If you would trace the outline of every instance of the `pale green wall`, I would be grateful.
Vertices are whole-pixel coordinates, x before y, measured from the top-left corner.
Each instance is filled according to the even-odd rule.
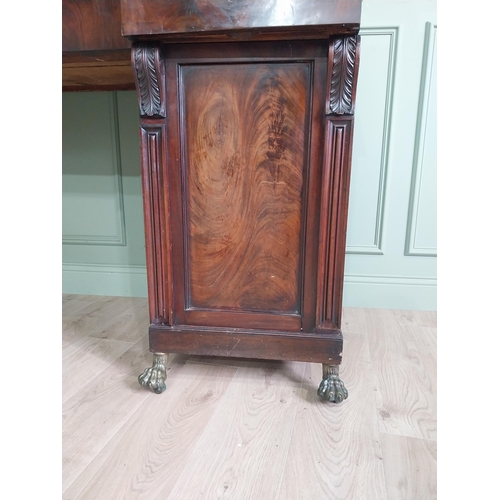
[[[349,306],[415,309],[436,309],[436,58],[436,7],[434,1],[373,1],[363,3],[361,61],[358,89],[345,274],[344,305]],[[147,295],[139,158],[138,111],[134,92],[107,93],[63,93],[63,293],[140,296]]]
[[[358,87],[345,273],[344,305],[436,310],[436,265],[437,257],[436,201],[436,2],[423,0],[418,2],[405,1],[379,2],[363,2],[361,60]]]
[[[92,92],[88,93],[63,93],[63,194],[62,198],[63,226],[63,292],[88,294],[146,296],[146,282],[144,234],[140,171],[139,127],[138,111],[135,92]]]

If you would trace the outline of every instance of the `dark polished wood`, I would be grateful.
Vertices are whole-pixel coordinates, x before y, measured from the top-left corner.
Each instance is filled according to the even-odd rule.
[[[303,201],[305,163],[307,114],[310,94],[310,63],[235,63],[219,64],[188,64],[181,66],[181,99],[184,105],[181,135],[184,139],[186,215],[188,226],[185,231],[188,307],[198,309],[299,313],[301,308],[299,291],[302,245],[301,220]]]
[[[359,47],[359,3],[313,1],[300,6],[293,16],[276,21],[278,3],[205,1],[177,2],[122,0],[123,31],[135,40],[133,55],[141,116],[147,252],[151,318],[150,343],[151,351],[323,362],[328,367],[340,364],[342,353],[341,310],[348,198]],[[182,34],[195,42],[220,31],[227,35],[227,42],[180,43],[177,37]],[[301,27],[298,39],[279,40],[285,29]],[[246,41],[234,41],[245,30],[253,31]],[[275,36],[272,42],[259,39],[264,32]]]
[[[315,36],[321,38],[328,34],[338,33],[356,29],[359,25],[361,6],[361,0],[288,0],[284,2],[275,0],[128,0],[122,0],[122,12],[123,34],[127,36],[151,37],[159,34],[163,40],[169,40],[176,37],[193,38],[216,36],[223,38],[240,37],[254,38],[259,36],[279,38],[283,36],[287,39]]]
[[[314,328],[319,200],[315,194],[320,184],[324,93],[328,47],[318,42],[283,42],[271,44],[247,43],[164,46],[167,85],[167,115],[180,118],[167,120],[167,159],[170,212],[178,215],[172,219],[170,257],[172,263],[173,308],[177,324],[188,324],[298,331],[302,328]],[[254,90],[247,93],[241,90],[252,83]],[[213,57],[224,47],[224,55]]]
[[[121,21],[120,0],[62,0],[62,83],[63,91],[95,90],[131,90],[135,88],[132,69],[130,62],[130,52],[131,42],[121,35]]]
[[[121,49],[130,49],[131,42],[122,36],[121,29],[120,0],[62,0],[62,40],[63,52],[104,51],[109,51]]]
[[[282,332],[259,329],[246,330],[242,328],[236,329],[227,329],[212,327],[198,327],[190,326],[168,327],[164,325],[152,325],[149,331],[150,339],[150,351],[155,352],[162,352],[166,351],[178,353],[201,355],[279,360],[291,360],[332,364],[340,364],[342,359],[342,349],[343,339],[340,331],[326,335],[314,333],[305,335],[301,332]]]
[[[109,52],[101,51],[74,53],[63,53],[62,62],[62,91],[99,91],[122,90],[135,90],[134,79],[130,61],[130,49]]]
[[[139,42],[133,48],[143,135],[142,143],[151,321],[150,345],[151,351],[312,361],[333,365],[340,363],[342,355],[341,311],[344,256],[358,48],[357,35],[326,40],[256,41],[196,44]]]

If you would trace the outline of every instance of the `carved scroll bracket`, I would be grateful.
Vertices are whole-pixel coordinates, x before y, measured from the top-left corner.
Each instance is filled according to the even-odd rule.
[[[359,37],[355,36],[348,36],[331,39],[330,43],[328,68],[331,78],[327,100],[327,115],[337,115],[341,116],[354,114],[355,91],[357,75],[357,61],[358,43]]]
[[[159,45],[148,43],[135,43],[132,48],[132,60],[141,116],[146,116],[150,117],[157,116],[166,117],[165,106],[164,73],[160,58],[160,49]]]

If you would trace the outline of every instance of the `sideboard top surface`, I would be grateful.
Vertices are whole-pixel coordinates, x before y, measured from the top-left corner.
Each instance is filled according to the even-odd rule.
[[[313,31],[319,28],[335,32],[337,27],[359,27],[361,12],[361,0],[121,0],[122,22],[122,32],[124,36],[158,35],[169,36],[189,34],[193,37],[206,35],[219,32],[271,30],[284,30]]]

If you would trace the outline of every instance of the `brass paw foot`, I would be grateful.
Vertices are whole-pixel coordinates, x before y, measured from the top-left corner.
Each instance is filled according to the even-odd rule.
[[[146,369],[138,378],[140,384],[158,394],[162,393],[166,388],[166,373],[167,355],[163,353],[154,353],[154,357],[153,366]]]
[[[320,384],[317,393],[320,398],[327,400],[331,402],[339,403],[348,397],[348,392],[339,376],[339,365],[333,365],[323,364],[323,379]]]

